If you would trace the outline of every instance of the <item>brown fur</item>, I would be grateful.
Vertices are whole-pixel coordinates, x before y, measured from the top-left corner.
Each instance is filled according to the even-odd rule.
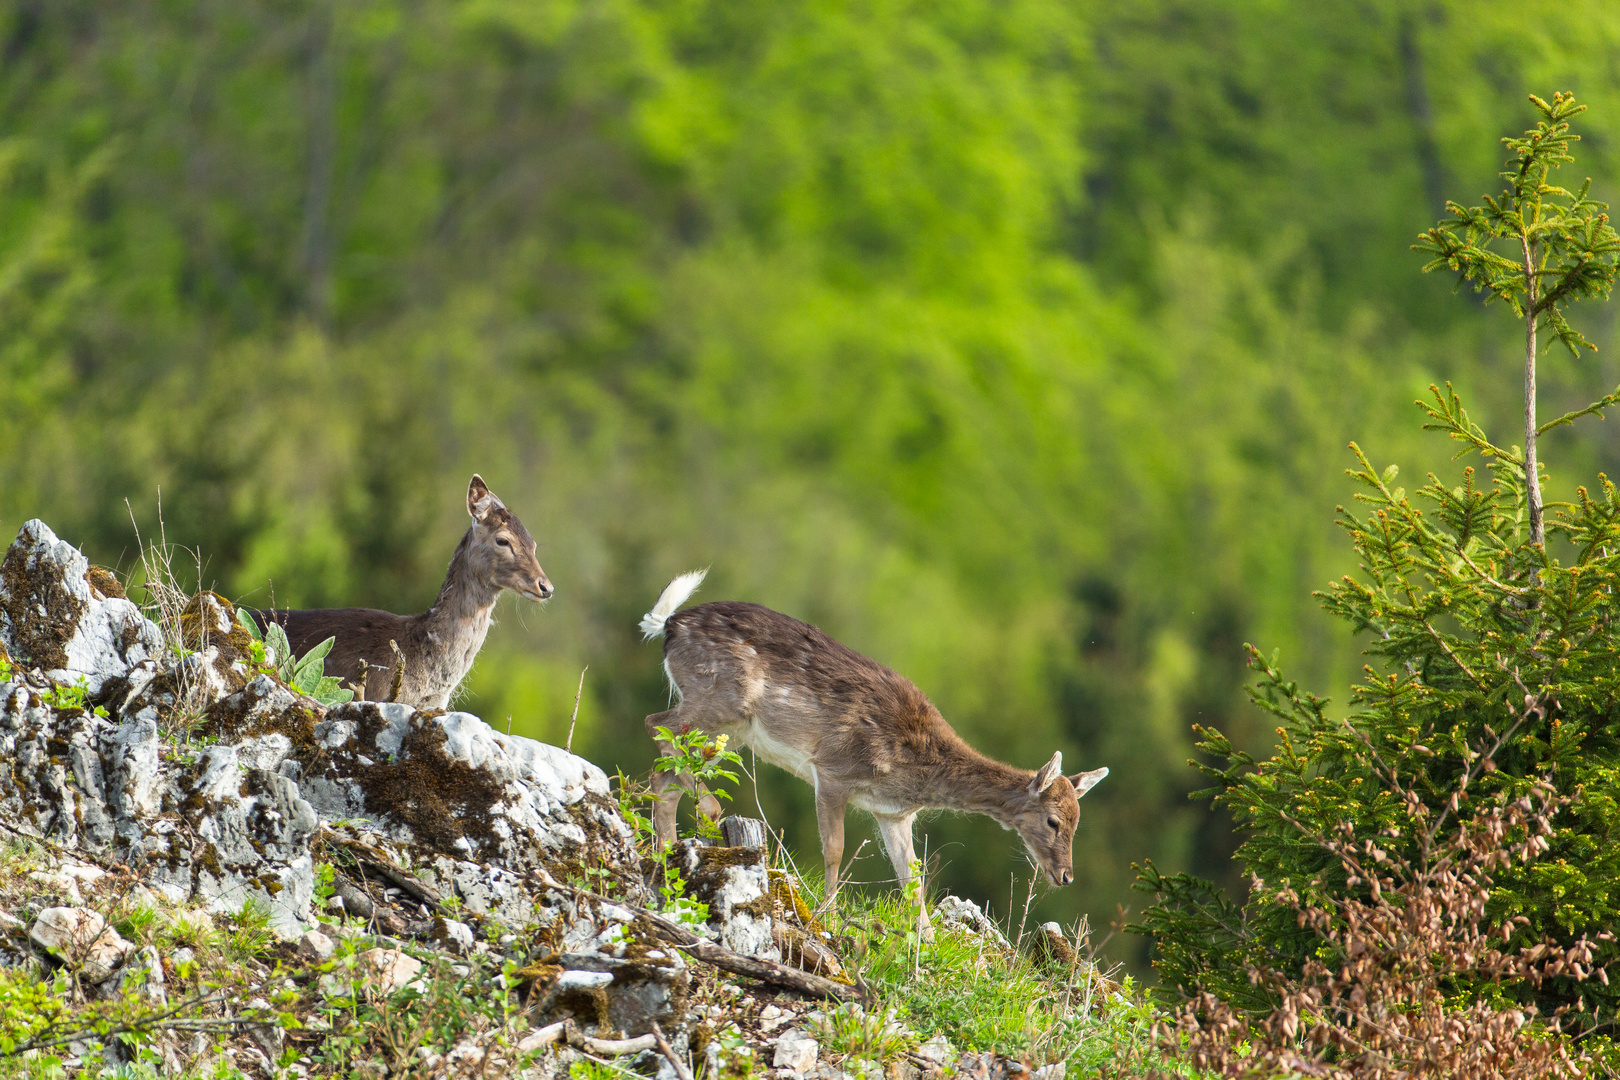
[[[814,627],[756,604],[717,601],[670,614],[664,624],[666,669],[681,699],[673,709],[647,717],[647,730],[697,728],[714,735],[724,734],[814,784],[829,896],[835,894],[843,851],[843,818],[847,802],[874,813],[901,886],[908,882],[915,857],[910,829],[922,809],[943,808],[985,814],[1022,837],[1029,852],[1055,885],[1072,882],[1072,839],[1079,819],[1078,797],[1107,774],[1105,769],[1063,777],[1057,755],[1040,770],[1017,769],[980,754],[958,736],[927,697],[908,679],[835,641]],[[680,793],[666,773],[655,773],[655,826],[660,840],[672,841]]]
[[[363,659],[369,668],[362,696],[375,701],[389,696],[397,666],[390,641],[397,642],[405,662],[399,700],[424,708],[444,708],[470,669],[490,626],[495,602],[504,589],[542,601],[554,592],[536,557],[536,543],[521,521],[474,475],[469,486],[467,505],[473,522],[456,549],[435,605],[423,614],[403,616],[376,609],[358,608],[260,611],[252,613],[262,627],[269,620],[282,625],[297,656],[329,637],[337,638],[324,663],[325,673],[357,685]]]

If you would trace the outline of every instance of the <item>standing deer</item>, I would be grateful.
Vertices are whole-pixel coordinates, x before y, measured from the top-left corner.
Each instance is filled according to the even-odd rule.
[[[467,493],[467,509],[473,520],[453,555],[437,600],[427,612],[409,617],[367,608],[255,611],[251,613],[262,628],[268,620],[282,625],[296,656],[331,636],[336,639],[324,662],[324,672],[360,686],[360,698],[382,699],[398,684],[398,700],[423,708],[444,708],[471,667],[485,639],[499,594],[506,589],[541,602],[555,592],[536,557],[536,543],[521,521],[474,474]]]
[[[713,602],[676,612],[698,587],[706,572],[697,570],[672,580],[640,623],[645,639],[664,636],[664,668],[678,700],[674,708],[646,717],[646,729],[657,741],[656,728],[722,734],[752,748],[757,756],[806,780],[814,787],[829,905],[836,896],[843,853],[845,808],[850,803],[873,814],[902,892],[911,880],[915,858],[911,825],[921,809],[940,808],[985,814],[1022,838],[1031,856],[1054,886],[1072,883],[1072,842],[1079,818],[1078,799],[1109,774],[1106,767],[1063,777],[1060,752],[1033,773],[981,755],[958,736],[924,694],[911,681],[828,637],[815,627],[754,603]],[[693,778],[654,771],[654,828],[661,844],[673,842],[682,787],[693,787]],[[918,930],[927,938],[933,933],[925,904],[918,916]],[[665,756],[676,751],[666,740],[658,740]]]

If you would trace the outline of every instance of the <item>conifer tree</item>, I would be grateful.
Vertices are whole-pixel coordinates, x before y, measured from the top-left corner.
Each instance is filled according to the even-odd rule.
[[[1342,926],[1307,924],[1300,911],[1334,911],[1375,896],[1335,852],[1375,849],[1415,881],[1432,872],[1471,819],[1541,790],[1556,791],[1560,806],[1541,858],[1492,871],[1489,916],[1512,925],[1503,949],[1598,948],[1600,966],[1618,956],[1610,930],[1620,915],[1620,669],[1620,491],[1603,475],[1572,502],[1542,505],[1536,471],[1536,437],[1620,401],[1620,391],[1540,425],[1535,414],[1536,345],[1544,332],[1575,352],[1591,345],[1566,319],[1568,305],[1612,291],[1620,245],[1602,203],[1549,183],[1551,170],[1571,160],[1569,120],[1583,110],[1569,94],[1551,100],[1532,99],[1542,118],[1523,138],[1504,140],[1512,152],[1506,192],[1478,207],[1449,206],[1453,218],[1424,233],[1414,247],[1434,256],[1424,270],[1446,268],[1525,319],[1525,447],[1504,447],[1486,437],[1451,388],[1433,387],[1425,422],[1483,456],[1492,482],[1482,485],[1470,467],[1456,486],[1434,477],[1409,496],[1392,464],[1380,472],[1353,443],[1362,512],[1338,509],[1363,571],[1318,594],[1325,608],[1366,636],[1369,663],[1344,716],[1285,678],[1276,659],[1249,648],[1258,679],[1250,697],[1280,724],[1277,750],[1263,762],[1240,750],[1218,730],[1195,728],[1213,786],[1201,793],[1232,810],[1243,838],[1236,856],[1251,877],[1251,895],[1237,903],[1198,878],[1141,867],[1137,886],[1156,898],[1135,929],[1153,937],[1156,964],[1167,986],[1187,995],[1209,994],[1250,1015],[1266,1015],[1280,1000],[1254,972],[1273,972],[1284,983],[1315,965],[1343,963]],[[1461,998],[1524,1002],[1545,1017],[1566,1010],[1594,1028],[1620,1012],[1620,988],[1584,965],[1541,980],[1503,984],[1499,974],[1464,973],[1449,981]]]

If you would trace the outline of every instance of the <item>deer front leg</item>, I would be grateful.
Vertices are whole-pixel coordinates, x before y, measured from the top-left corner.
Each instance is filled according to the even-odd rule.
[[[844,833],[847,792],[836,784],[827,781],[818,774],[815,787],[817,818],[825,865],[824,890],[825,907],[829,913],[835,910],[841,863],[844,850]]]
[[[921,868],[915,857],[912,831],[915,813],[901,815],[875,815],[883,843],[895,870],[897,885],[903,896],[907,893],[915,865],[918,878],[916,928],[921,940],[930,942],[935,938],[922,887]]]
[[[677,815],[683,788],[694,783],[690,776],[678,776],[655,768],[651,777],[651,787],[654,798],[653,817],[655,836],[661,846],[673,844],[677,835]],[[674,729],[676,710],[669,710],[647,716],[645,724],[648,734],[653,737],[662,757],[676,754],[676,748],[666,740],[658,739],[655,733],[658,727]]]

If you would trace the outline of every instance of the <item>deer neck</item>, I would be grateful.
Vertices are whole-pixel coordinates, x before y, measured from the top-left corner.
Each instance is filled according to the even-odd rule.
[[[943,808],[987,815],[1009,829],[1014,818],[1027,802],[1028,787],[1033,773],[1011,766],[979,753],[965,743],[958,743],[945,754],[944,768],[940,770],[940,801],[936,804]]]
[[[500,588],[489,583],[474,571],[468,551],[472,534],[470,530],[453,556],[439,594],[432,608],[421,617],[431,649],[450,663],[446,674],[454,674],[457,681],[466,674],[488,631]]]

